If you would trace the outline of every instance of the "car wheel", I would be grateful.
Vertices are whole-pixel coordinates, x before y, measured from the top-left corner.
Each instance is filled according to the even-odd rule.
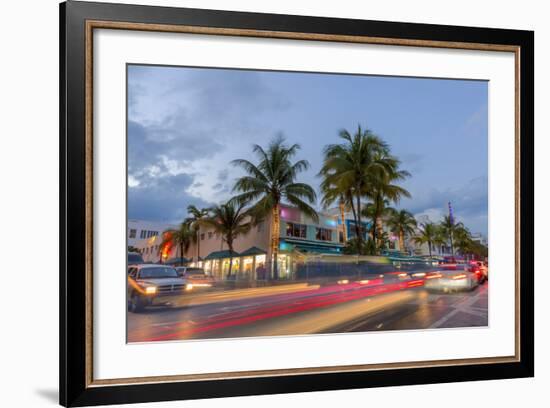
[[[142,298],[139,294],[134,292],[131,297],[130,299],[130,303],[129,308],[132,313],[139,313],[144,310],[145,304]]]

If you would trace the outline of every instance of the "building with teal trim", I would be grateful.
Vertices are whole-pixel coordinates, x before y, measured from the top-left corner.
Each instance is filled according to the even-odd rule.
[[[198,235],[199,239],[191,244],[184,254],[180,254],[177,244],[160,254],[159,247],[162,237],[158,236],[138,242],[138,247],[146,262],[175,262],[180,259],[185,259],[188,265],[203,267],[207,273],[218,279],[228,279],[261,280],[273,278],[275,261],[271,252],[271,233],[272,225],[271,218],[269,217],[258,225],[253,227],[248,234],[238,236],[233,243],[233,252],[230,252],[223,238],[209,227],[201,226]],[[288,280],[295,278],[296,265],[310,255],[327,254],[340,255],[343,251],[344,243],[343,226],[339,223],[338,216],[320,212],[319,219],[315,221],[301,213],[299,209],[289,206],[282,206],[280,212],[279,253],[276,261],[279,279]]]

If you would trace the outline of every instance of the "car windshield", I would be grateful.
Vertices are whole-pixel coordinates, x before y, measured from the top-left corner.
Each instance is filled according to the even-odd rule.
[[[139,276],[142,279],[148,279],[155,278],[153,279],[164,278],[174,278],[179,276],[174,268],[166,267],[148,267],[150,268],[145,268],[140,271]]]
[[[128,253],[128,264],[134,264],[143,263],[143,259],[141,255],[139,254]]]

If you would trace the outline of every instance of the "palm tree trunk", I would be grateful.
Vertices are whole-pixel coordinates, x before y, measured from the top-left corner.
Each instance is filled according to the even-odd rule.
[[[432,251],[431,242],[428,241],[429,251],[429,256],[431,260],[432,257]]]
[[[200,252],[200,225],[199,228],[197,230],[197,263],[199,262]]]
[[[184,250],[183,248],[184,246],[182,241],[180,244],[180,266],[182,266],[183,262]]]
[[[400,230],[399,233],[399,246],[400,251],[404,252],[404,234],[403,230]]]
[[[280,204],[276,204],[272,210],[272,218],[271,241],[271,252],[273,261],[272,263],[273,273],[273,277],[276,281],[278,278],[278,261],[279,247],[280,225]]]
[[[355,227],[356,235],[357,236],[359,235],[358,224],[357,215],[354,203],[353,202],[353,198],[350,199],[350,200],[352,212]]]
[[[383,229],[382,219],[380,215],[377,215],[375,222],[376,224],[376,228],[378,236],[376,238],[378,242],[378,246],[380,246],[380,248],[382,244],[381,240],[381,236]]]
[[[343,200],[339,202],[340,211],[340,215],[342,223],[343,228],[343,232],[344,242],[347,242],[347,229],[345,221],[345,205],[343,201]]]
[[[358,191],[356,199],[357,205],[357,231],[358,247],[361,252],[363,240],[362,230],[361,219],[361,207],[360,194]],[[360,189],[357,190],[360,191]]]

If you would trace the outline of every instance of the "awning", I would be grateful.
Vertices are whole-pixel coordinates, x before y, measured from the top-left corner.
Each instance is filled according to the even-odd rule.
[[[212,252],[203,259],[205,260],[224,259],[233,257],[233,258],[241,256],[240,255],[240,254],[234,251],[224,250],[222,251],[216,251]]]
[[[268,253],[264,250],[255,246],[249,248],[240,254],[240,256],[247,256],[264,255]]]

